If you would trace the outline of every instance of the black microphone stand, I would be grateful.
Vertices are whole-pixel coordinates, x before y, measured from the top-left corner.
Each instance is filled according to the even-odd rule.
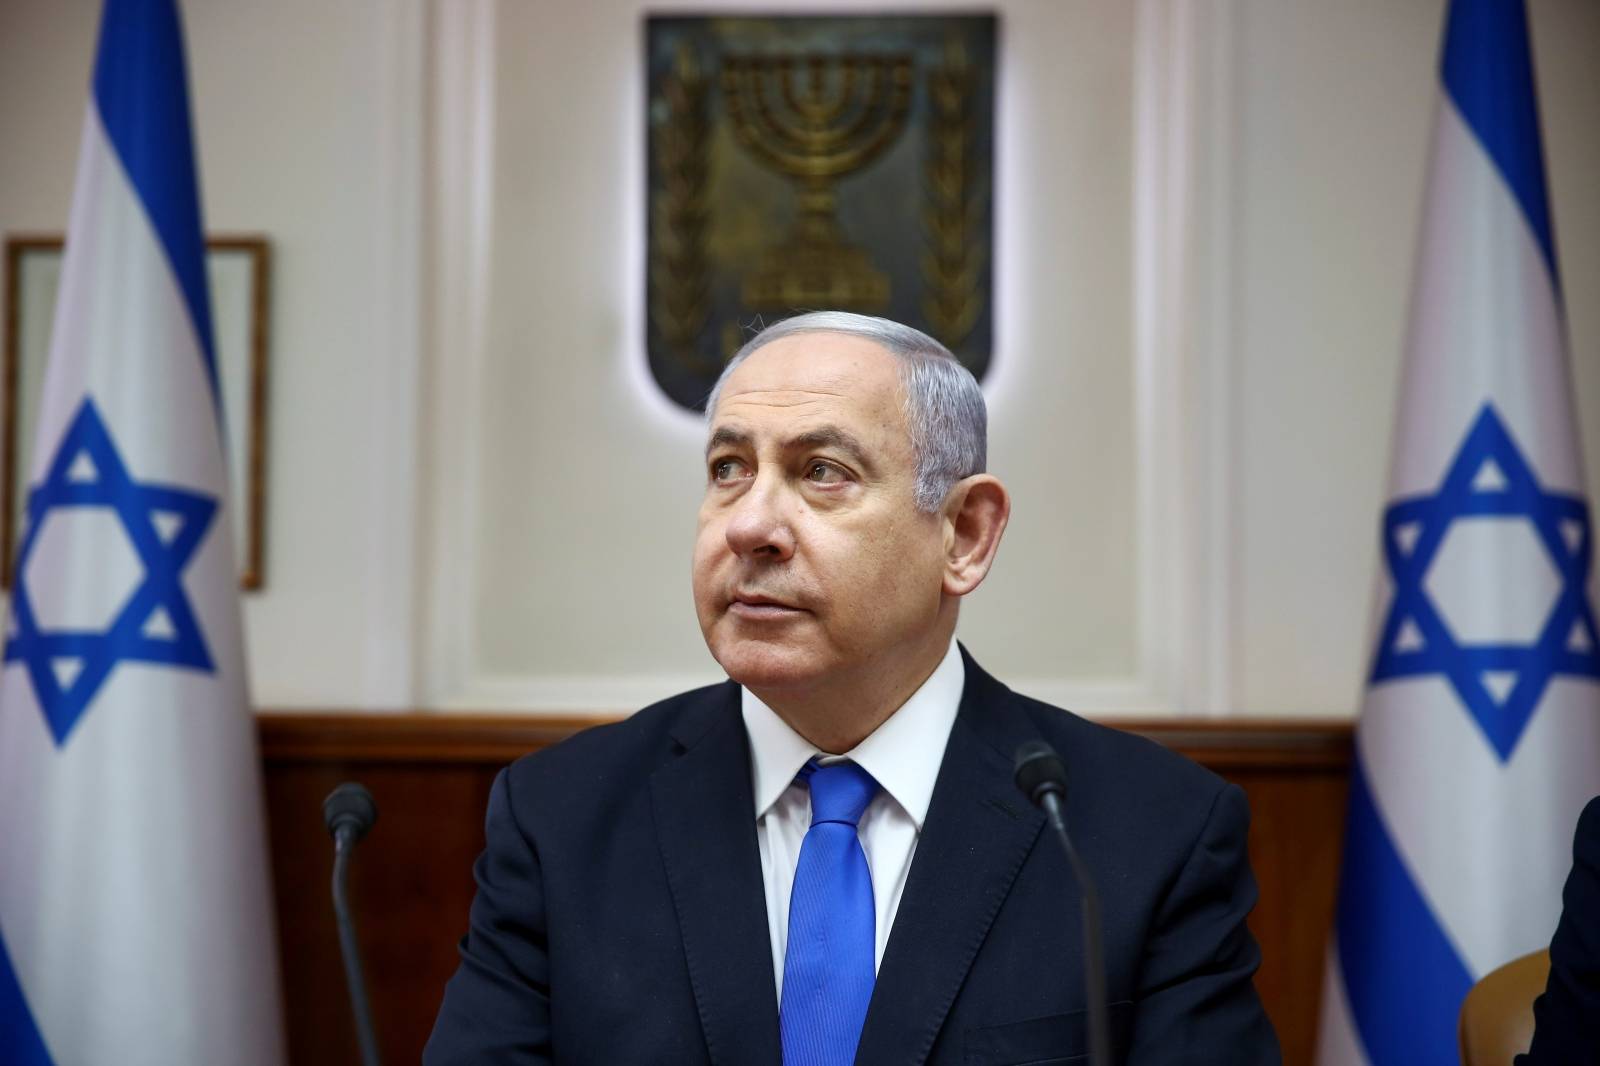
[[[1100,902],[1097,890],[1086,866],[1073,845],[1064,820],[1065,769],[1055,751],[1042,742],[1030,742],[1020,747],[1016,756],[1016,778],[1019,788],[1046,813],[1048,822],[1065,851],[1080,891],[1084,946],[1084,973],[1088,1006],[1089,1059],[1092,1066],[1111,1066],[1111,1060]]]
[[[381,1062],[366,989],[358,941],[348,903],[347,880],[350,860],[356,845],[376,821],[376,806],[369,792],[358,783],[346,783],[337,787],[323,803],[325,820],[335,842],[335,855],[332,878],[332,894],[346,978],[351,998],[359,1047],[363,1066],[380,1066]]]

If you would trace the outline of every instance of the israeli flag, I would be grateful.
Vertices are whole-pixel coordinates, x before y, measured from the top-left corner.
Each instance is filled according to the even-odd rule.
[[[154,1066],[280,1063],[283,1053],[260,773],[248,698],[232,539],[229,535],[218,395],[181,30],[173,0],[106,0],[83,136],[64,262],[0,675],[0,1060],[19,1066]]]
[[[1453,0],[1444,37],[1441,80],[1388,497],[1381,524],[1381,564],[1368,686],[1356,733],[1343,871],[1326,976],[1319,1055],[1322,1065],[1423,1066],[1458,1063],[1457,1018],[1467,989],[1491,969],[1548,944],[1558,918],[1574,825],[1586,800],[1600,791],[1600,642],[1593,603],[1593,540],[1565,350],[1562,298],[1546,191],[1525,11],[1521,0]]]

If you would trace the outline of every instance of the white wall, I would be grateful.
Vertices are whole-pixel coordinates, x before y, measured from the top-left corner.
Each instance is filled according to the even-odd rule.
[[[412,679],[392,668],[385,608],[394,583],[410,586],[415,562],[384,551],[399,525],[407,536],[415,520],[373,509],[379,486],[388,484],[392,446],[407,447],[414,414],[389,404],[388,375],[415,376],[387,341],[390,319],[417,314],[410,291],[398,302],[391,277],[395,255],[386,192],[396,184],[386,133],[397,109],[418,110],[386,82],[399,3],[272,2],[184,4],[206,223],[211,231],[264,231],[274,245],[265,591],[247,598],[246,619],[255,695],[261,705],[408,705]],[[98,24],[98,3],[7,0],[0,13],[0,232],[64,230]]]
[[[1239,181],[1235,190],[1238,236],[1235,247],[1238,427],[1235,650],[1236,707],[1247,712],[1342,710],[1354,707],[1368,660],[1368,613],[1378,559],[1377,516],[1382,505],[1423,178],[1436,93],[1436,63],[1443,5],[1435,3],[1263,3],[1244,6],[1238,22]],[[1529,5],[1556,237],[1563,271],[1591,502],[1600,500],[1600,322],[1593,297],[1600,292],[1600,125],[1600,86],[1592,67],[1600,48],[1600,6],[1571,0],[1536,1]]]
[[[697,424],[651,394],[640,348],[643,175],[640,0],[275,3],[194,0],[185,9],[209,228],[266,231],[275,245],[267,588],[246,606],[256,697],[263,706],[621,709],[715,674],[689,609],[687,558],[699,485]],[[985,664],[1021,687],[1092,710],[1348,714],[1357,698],[1443,3],[1005,1],[993,5],[1002,18],[997,348],[991,384],[992,464],[1016,492],[1017,512],[992,581],[967,605],[961,633]],[[1531,3],[1555,219],[1593,498],[1600,499],[1600,266],[1598,7],[1576,0]],[[98,14],[94,3],[6,0],[0,17],[0,231],[63,228]]]

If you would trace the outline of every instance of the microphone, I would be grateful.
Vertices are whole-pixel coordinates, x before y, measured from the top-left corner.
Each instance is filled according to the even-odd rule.
[[[1030,802],[1043,809],[1065,851],[1080,889],[1084,945],[1084,973],[1088,1004],[1090,1063],[1094,1066],[1111,1066],[1099,895],[1087,868],[1074,848],[1065,824],[1063,806],[1066,794],[1066,771],[1060,757],[1047,742],[1030,740],[1019,747],[1015,755],[1014,782]]]
[[[380,1059],[367,996],[357,938],[348,903],[346,886],[349,862],[355,846],[371,828],[377,817],[376,805],[369,791],[358,783],[346,782],[335,788],[323,802],[324,821],[335,842],[335,856],[332,880],[332,894],[347,982],[351,998],[362,1062],[366,1066],[380,1066]]]

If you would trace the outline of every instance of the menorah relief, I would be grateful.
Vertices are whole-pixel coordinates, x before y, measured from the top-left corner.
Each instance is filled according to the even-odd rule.
[[[723,59],[722,78],[727,111],[738,140],[762,164],[797,183],[798,209],[793,227],[783,242],[764,251],[759,266],[742,284],[743,303],[750,308],[828,307],[866,311],[886,308],[890,294],[890,277],[873,265],[866,251],[845,241],[836,217],[836,181],[867,166],[895,142],[905,127],[912,91],[912,61],[909,55],[864,54],[837,56],[814,54],[803,56],[731,56]]]
[[[700,410],[723,365],[758,326],[803,309],[840,308],[902,320],[943,340],[980,379],[989,361],[993,327],[993,175],[996,19],[991,15],[666,16],[647,16],[644,53],[647,146],[643,334],[650,374],[665,395],[685,409]]]

